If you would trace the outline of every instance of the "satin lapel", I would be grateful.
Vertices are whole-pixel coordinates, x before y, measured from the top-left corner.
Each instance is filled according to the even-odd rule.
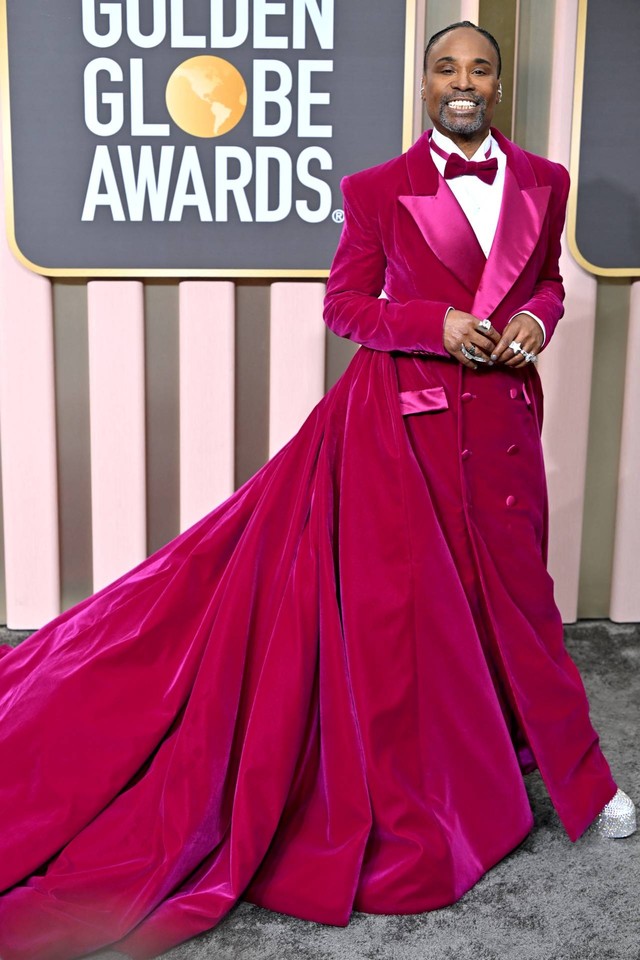
[[[434,164],[428,142],[429,130],[406,152],[407,168],[413,194],[398,197],[399,202],[406,208],[418,227],[425,241],[435,255],[459,281],[473,294],[477,289],[478,282],[486,263],[485,256],[463,211],[444,179],[440,177]]]
[[[518,279],[537,245],[548,206],[551,190],[549,185],[537,186],[532,169],[524,153],[496,132],[492,131],[507,156],[502,204],[495,237],[476,295],[472,309],[474,315],[488,318],[497,307]]]

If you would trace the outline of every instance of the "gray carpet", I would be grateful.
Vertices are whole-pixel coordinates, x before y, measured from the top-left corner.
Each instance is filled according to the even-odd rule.
[[[537,826],[521,845],[491,870],[456,904],[433,912],[408,916],[384,916],[355,913],[345,929],[296,919],[241,902],[213,929],[163,955],[166,960],[365,960],[612,960],[640,960],[640,832],[625,840],[607,840],[588,832],[574,844],[566,837],[537,772],[525,778]],[[582,674],[591,704],[591,715],[618,784],[638,802],[640,798],[640,767],[638,749],[640,710],[640,625],[618,625],[605,621],[582,621],[566,628],[567,646]],[[121,960],[121,954],[100,952],[92,960]]]

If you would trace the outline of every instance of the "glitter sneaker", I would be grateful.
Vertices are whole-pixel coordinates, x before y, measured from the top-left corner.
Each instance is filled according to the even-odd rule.
[[[595,819],[592,826],[595,832],[602,836],[610,838],[623,838],[632,835],[637,829],[635,805],[627,794],[618,789],[615,795],[605,806]]]

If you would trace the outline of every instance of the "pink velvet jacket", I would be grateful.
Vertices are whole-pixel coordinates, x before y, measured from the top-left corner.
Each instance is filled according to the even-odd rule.
[[[525,151],[494,130],[491,131],[507,157],[502,207],[494,242],[487,259],[464,213],[433,162],[426,132],[406,153],[383,164],[343,178],[345,223],[327,286],[325,322],[337,334],[376,350],[433,353],[448,357],[441,334],[448,306],[490,319],[499,332],[519,310],[529,310],[541,319],[546,329],[546,347],[563,312],[564,292],[558,264],[569,183],[567,171],[560,165]],[[377,299],[383,287],[390,300]]]

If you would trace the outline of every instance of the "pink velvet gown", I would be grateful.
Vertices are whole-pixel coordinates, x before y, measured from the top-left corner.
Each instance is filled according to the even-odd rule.
[[[290,442],[222,505],[125,575],[0,656],[0,957],[4,960],[71,960],[108,945],[132,958],[149,958],[215,925],[241,899],[311,921],[346,926],[353,911],[399,914],[426,911],[452,904],[529,834],[534,822],[522,774],[538,767],[570,840],[576,840],[617,790],[590,721],[584,686],[563,644],[563,628],[546,568],[547,502],[541,447],[542,391],[535,367],[469,373],[455,359],[362,348]]]

